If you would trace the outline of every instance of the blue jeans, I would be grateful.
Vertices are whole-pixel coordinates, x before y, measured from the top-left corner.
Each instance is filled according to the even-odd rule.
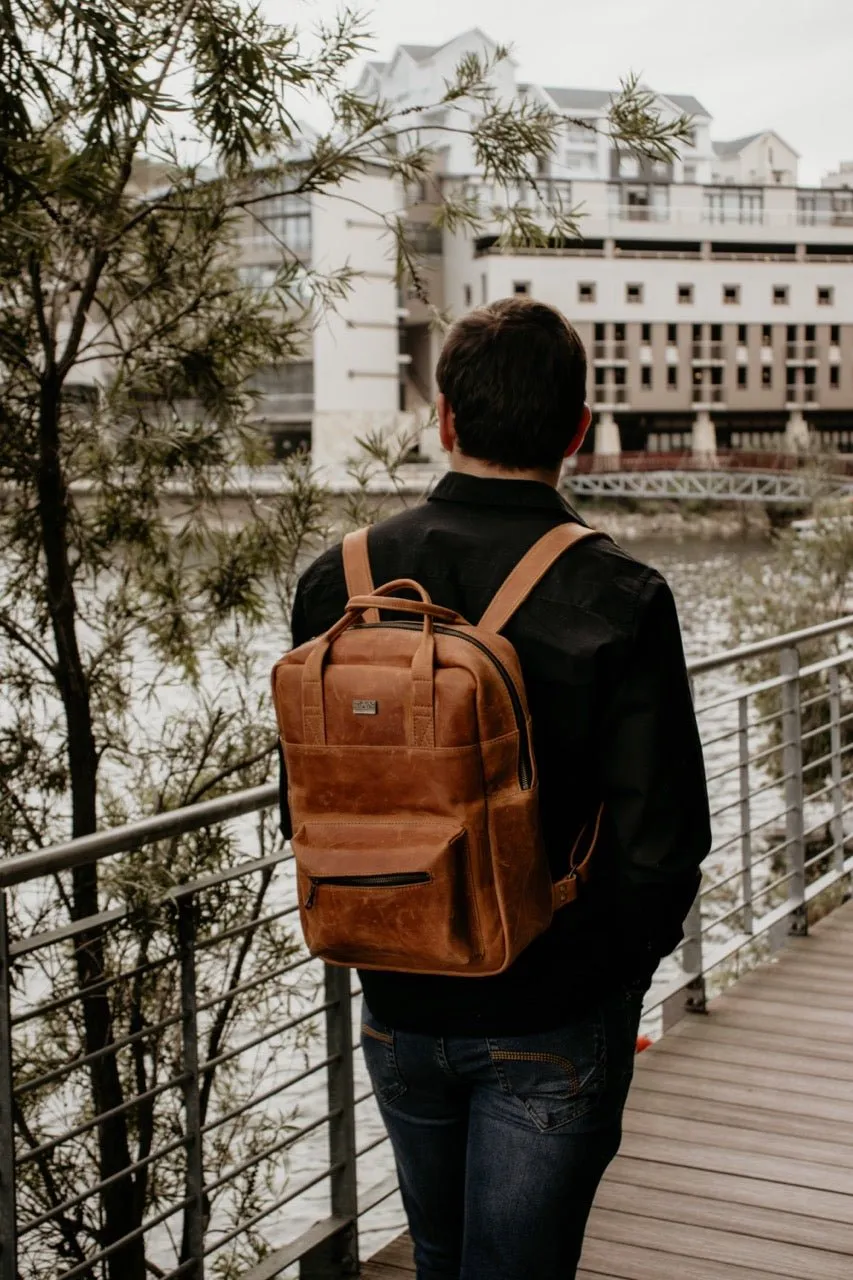
[[[587,1218],[600,1179],[620,1146],[622,1114],[632,1075],[644,986],[620,988],[578,1019],[553,1031],[507,1037],[437,1037],[393,1030],[375,1021],[365,1005],[362,1043],[367,1064],[394,1151],[403,1201],[414,1243],[418,1280],[573,1280],[579,1260]]]

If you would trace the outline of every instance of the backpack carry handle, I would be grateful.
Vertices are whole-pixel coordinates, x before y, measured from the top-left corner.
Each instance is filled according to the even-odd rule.
[[[432,604],[429,594],[420,584],[410,579],[396,579],[374,590],[373,594],[354,596],[348,601],[346,614],[316,642],[303,667],[302,686],[303,729],[306,743],[321,744],[326,743],[326,720],[323,690],[323,669],[332,643],[346,630],[359,622],[364,614],[381,608],[418,615],[423,618],[422,639],[413,657],[411,666],[412,688],[410,731],[411,744],[416,747],[435,748],[434,706],[435,702],[435,642],[433,630],[434,621],[466,625],[465,619],[455,611]],[[415,591],[422,598],[415,601],[390,595],[394,591],[404,589]]]

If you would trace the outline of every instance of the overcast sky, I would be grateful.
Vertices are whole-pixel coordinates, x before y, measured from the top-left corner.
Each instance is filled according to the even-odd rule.
[[[350,7],[369,11],[376,40],[375,58],[386,59],[398,43],[438,44],[476,25],[496,40],[512,44],[520,79],[577,87],[614,88],[629,69],[639,72],[647,83],[662,91],[688,93],[697,96],[714,118],[711,135],[720,140],[773,128],[800,153],[800,182],[818,184],[822,174],[853,154],[853,0],[500,0],[350,0]],[[332,16],[341,6],[338,0],[267,0],[265,7],[274,19],[299,26]]]

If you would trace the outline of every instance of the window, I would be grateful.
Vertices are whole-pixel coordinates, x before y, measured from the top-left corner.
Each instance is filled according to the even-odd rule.
[[[464,302],[465,306],[470,307],[472,304],[472,287],[467,283],[464,287]]]
[[[594,303],[596,299],[596,285],[592,282],[580,282],[578,286],[578,298],[580,302]],[[595,326],[597,331],[599,326]],[[596,338],[598,336],[596,331]]]
[[[805,326],[805,341],[809,343],[815,342],[816,338],[816,326],[810,324]]]
[[[530,283],[517,281],[513,283],[513,291],[515,295],[520,295],[524,296],[529,295],[530,289]]]
[[[789,290],[788,286],[774,286],[773,291],[773,301],[774,305],[787,305],[789,301]]]
[[[739,304],[741,299],[741,293],[740,286],[736,285],[723,285],[723,300],[724,304],[733,305]]]
[[[748,341],[748,330],[746,325],[739,325],[737,339],[739,345],[746,345]]]
[[[636,283],[630,283],[626,285],[626,301],[630,303],[642,303],[643,299],[643,285]]]
[[[766,348],[772,347],[772,326],[768,325],[762,325],[762,346]]]
[[[286,191],[277,191],[253,204],[249,235],[255,244],[284,246],[295,254],[307,253],[311,248],[311,218],[309,201],[303,196],[292,194]],[[259,190],[269,190],[269,184]]]
[[[718,324],[713,324],[711,327],[711,342],[722,342],[722,325]]]
[[[830,368],[830,386],[837,389],[840,385],[840,365],[832,365]]]
[[[652,324],[644,323],[641,328],[641,337],[642,343],[647,345],[651,343],[652,339]]]
[[[602,323],[596,323],[594,329],[594,337],[596,342],[603,342],[606,337],[606,326]]]
[[[613,379],[616,386],[624,386],[626,383],[626,370],[624,366],[618,366],[613,369]]]
[[[796,385],[798,368],[795,366],[788,366],[786,370],[786,384],[789,388]]]
[[[744,365],[738,366],[737,375],[737,384],[740,389],[746,389],[748,385],[748,368]]]
[[[487,302],[487,295],[488,291],[487,286],[487,277],[486,273],[481,273],[481,303],[484,304]]]
[[[600,366],[596,366],[594,372],[594,380],[596,386],[601,386],[604,384],[606,371],[604,367]]]
[[[798,333],[798,327],[795,325],[788,325],[786,328],[786,340],[790,343],[794,343],[797,341]]]
[[[817,292],[817,301],[818,305],[826,306],[830,306],[834,305],[834,288],[830,287],[818,287]]]
[[[772,387],[772,366],[768,365],[764,365],[762,368],[762,386],[766,388]]]
[[[643,388],[652,389],[652,365],[644,365],[641,369],[641,384]]]
[[[690,284],[682,284],[677,286],[677,299],[679,304],[691,304],[694,299],[694,286]]]
[[[695,165],[689,165],[685,164],[683,172],[683,180],[685,184],[692,184],[696,182],[697,169]]]
[[[692,340],[695,342],[700,342],[703,337],[703,326],[700,324],[692,324]]]
[[[840,344],[840,325],[832,325],[830,331],[830,340],[831,344],[836,346]]]
[[[677,345],[677,324],[668,324],[667,329],[667,341],[669,345]]]
[[[757,188],[747,188],[732,186],[704,188],[704,213],[706,221],[712,223],[727,223],[758,224],[763,221],[763,192]]]
[[[678,367],[673,365],[667,366],[667,386],[671,389],[677,389],[678,383]]]
[[[624,323],[615,323],[613,327],[613,338],[615,342],[625,342],[626,338],[626,327]]]

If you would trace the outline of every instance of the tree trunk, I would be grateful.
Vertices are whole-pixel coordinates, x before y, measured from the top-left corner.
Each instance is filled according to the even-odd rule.
[[[54,366],[43,378],[40,411],[40,446],[37,472],[39,513],[46,566],[47,598],[57,655],[57,680],[66,718],[72,809],[72,833],[75,838],[95,832],[97,823],[97,753],[92,722],[89,689],[79,649],[76,630],[77,609],[68,551],[68,496],[61,463],[59,434],[60,380]],[[82,998],[85,1054],[90,1055],[113,1043],[112,1012],[108,992],[88,990],[104,978],[105,965],[102,929],[93,926],[76,937],[74,953],[77,981]],[[101,1191],[102,1220],[101,1247],[106,1248],[139,1227],[141,1215],[135,1211],[131,1172]],[[120,1115],[103,1121],[98,1128],[100,1180],[108,1179],[131,1165],[126,1117]],[[88,1064],[93,1112],[98,1115],[120,1106],[124,1100],[115,1054],[107,1054]],[[97,863],[73,870],[73,911],[77,921],[96,916],[99,906]],[[139,1237],[111,1255],[108,1264],[109,1280],[146,1280],[144,1241]]]

